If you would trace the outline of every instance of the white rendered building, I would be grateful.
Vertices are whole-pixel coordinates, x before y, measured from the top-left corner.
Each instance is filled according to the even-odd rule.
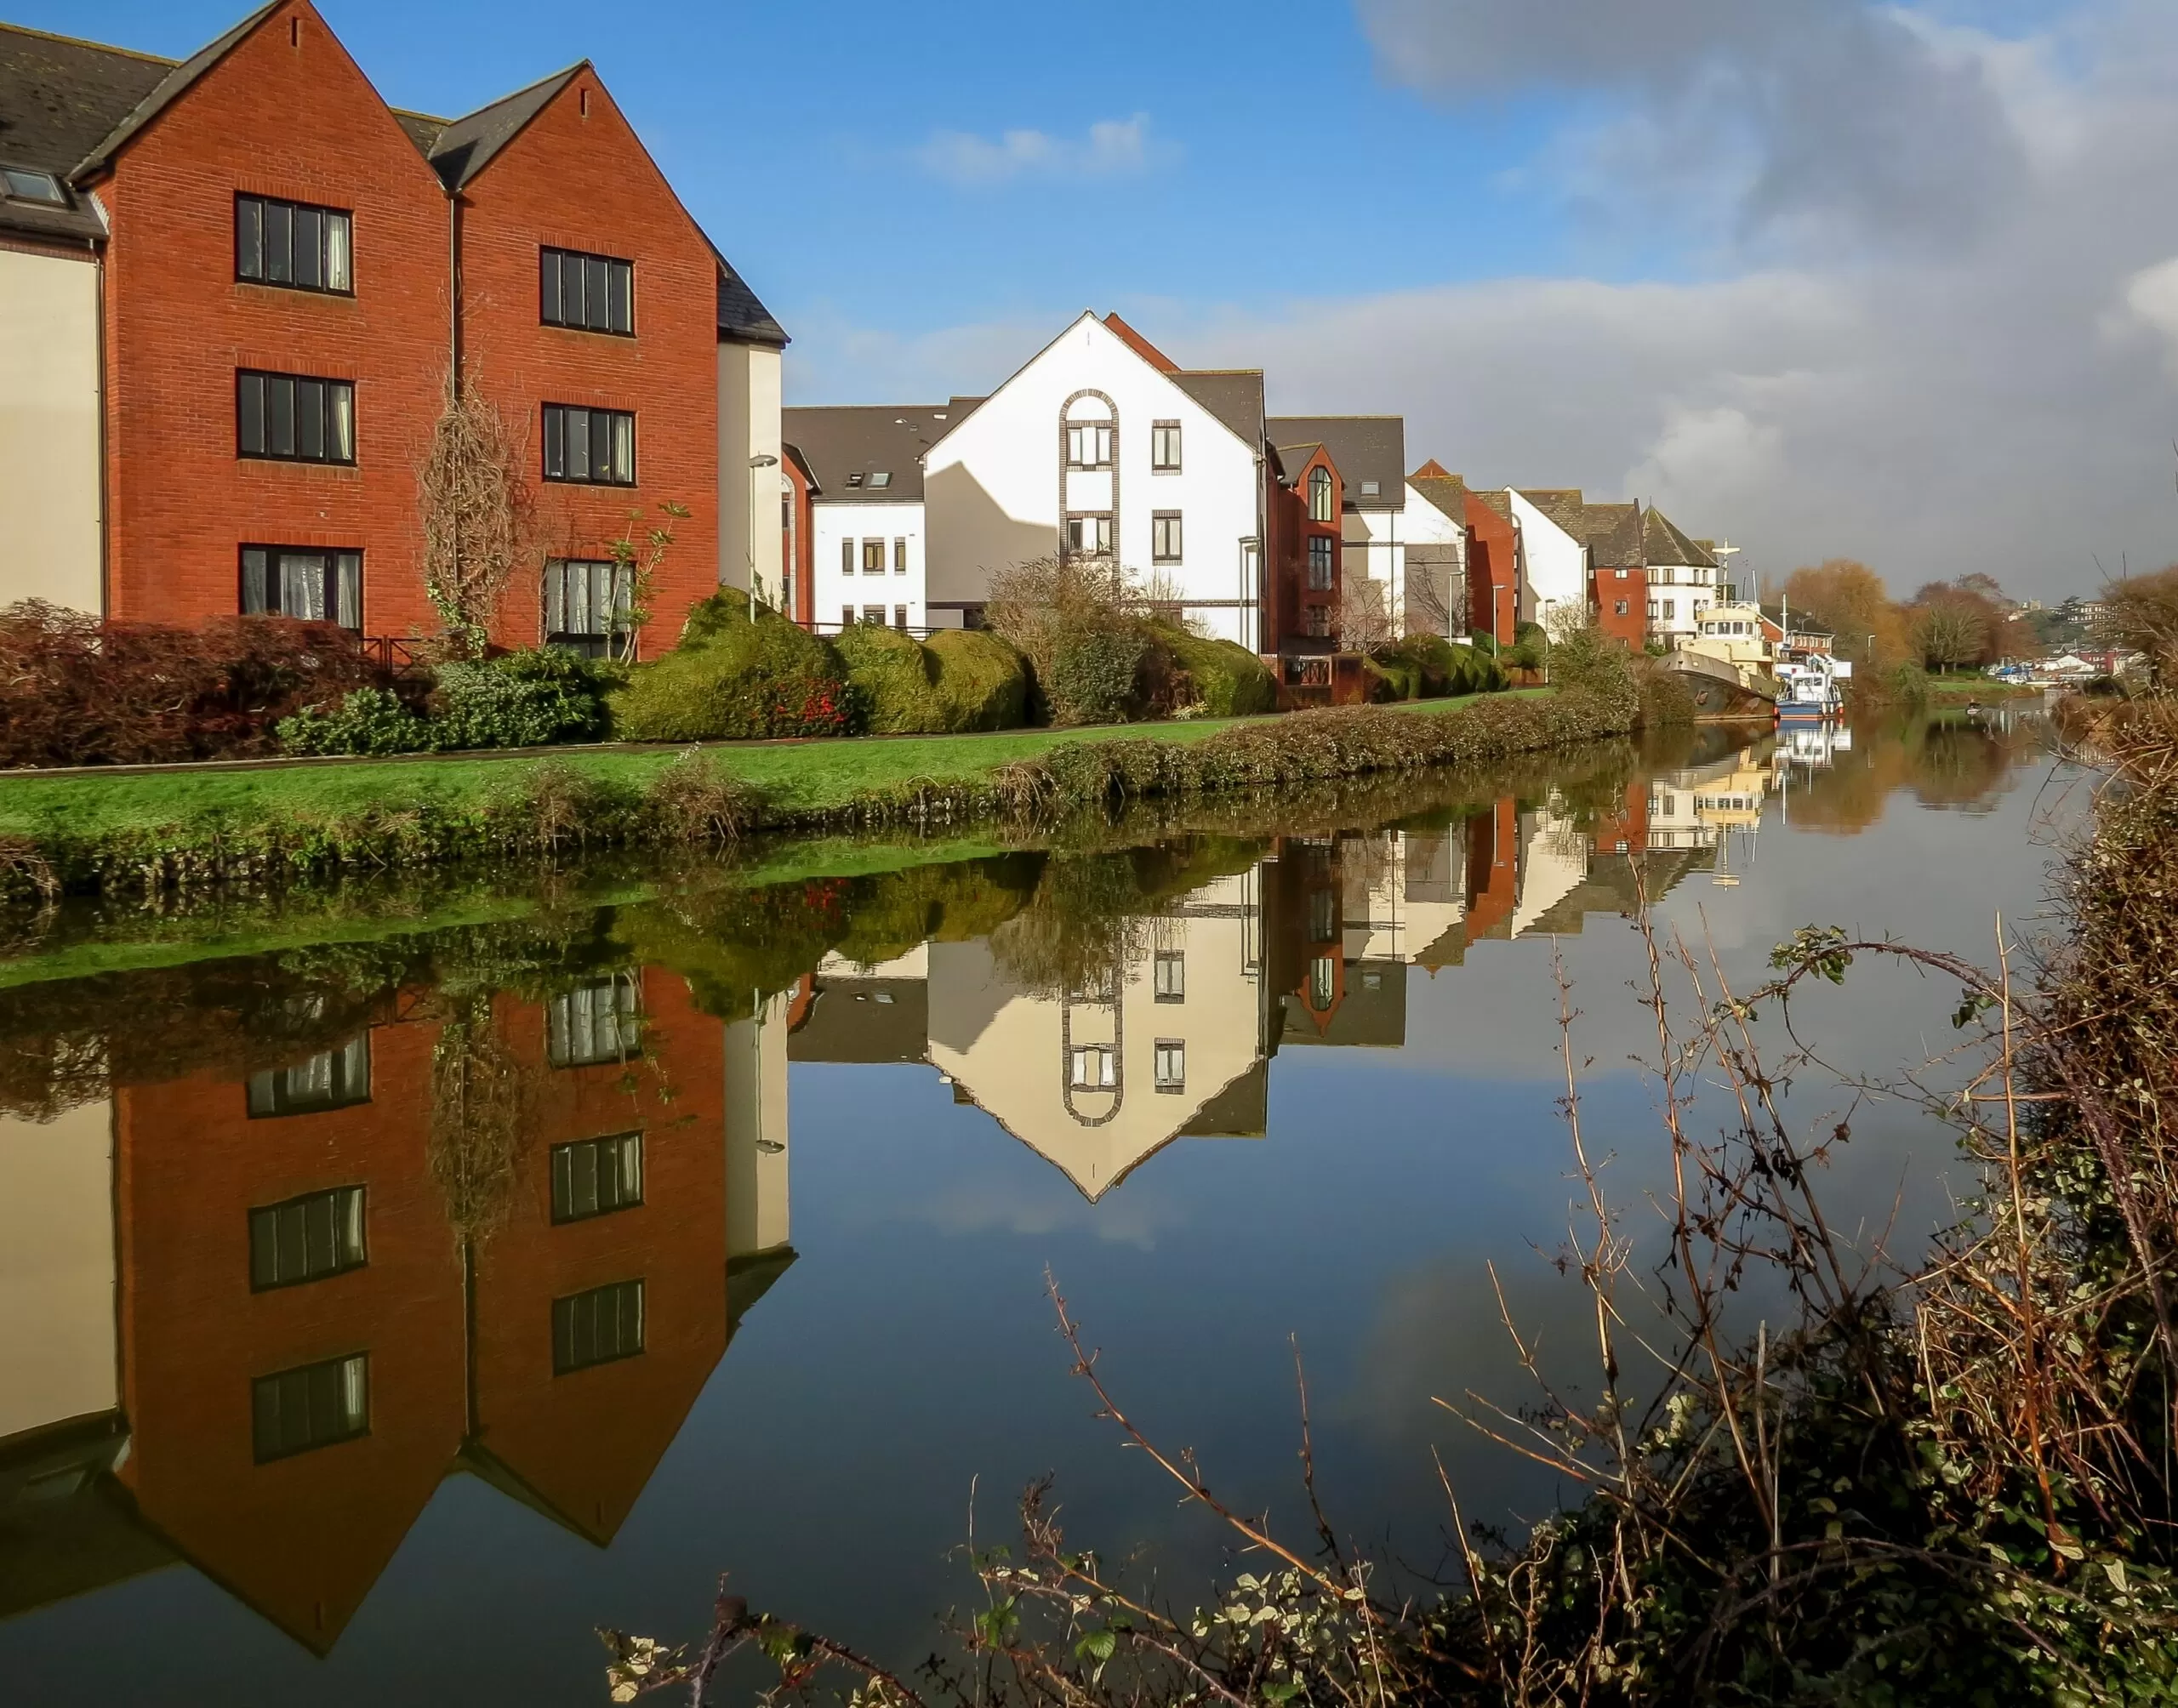
[[[956,400],[942,434],[926,453],[922,486],[930,539],[927,609],[933,626],[978,623],[994,572],[1058,554],[1112,560],[1138,579],[1162,584],[1185,618],[1199,620],[1210,633],[1263,651],[1261,570],[1266,470],[1262,374],[1257,371],[1184,372],[1129,330],[1086,312],[984,400]]]
[[[926,606],[928,552],[922,456],[947,429],[949,410],[935,406],[795,407],[783,411],[783,437],[809,481],[809,610],[790,612],[824,633],[862,621],[917,630],[934,625]]]
[[[1507,489],[1520,541],[1521,573],[1519,606],[1521,618],[1550,627],[1553,613],[1565,608],[1585,612],[1589,600],[1589,555],[1583,498],[1577,489]]]
[[[1652,506],[1643,515],[1649,635],[1674,646],[1698,632],[1701,615],[1718,601],[1719,571],[1717,557],[1685,533]]]

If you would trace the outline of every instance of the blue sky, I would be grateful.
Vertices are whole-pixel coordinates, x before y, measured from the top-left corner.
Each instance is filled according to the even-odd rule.
[[[1092,10],[972,0],[920,8],[840,0],[823,8],[507,0],[320,0],[325,14],[391,102],[453,114],[590,56],[693,209],[791,332],[790,401],[915,401],[997,384],[1080,308],[1119,309],[1184,362],[1263,367],[1274,409],[1404,414],[1411,462],[1434,455],[1484,484],[1582,485],[1595,497],[1654,498],[1694,532],[1741,540],[1758,570],[1851,555],[1900,584],[1987,568],[2018,591],[2061,596],[2112,568],[2178,557],[2169,446],[2178,435],[2178,213],[2166,185],[2178,138],[2178,5],[2147,0],[1352,0],[1347,4],[1119,0]],[[3,0],[13,21],[177,55],[232,23],[242,0]]]

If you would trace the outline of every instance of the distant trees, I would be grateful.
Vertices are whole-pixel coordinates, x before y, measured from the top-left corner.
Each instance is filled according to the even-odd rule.
[[[2145,655],[2150,680],[2158,686],[2178,684],[2178,565],[2152,574],[2125,578],[2108,583],[2102,590],[2097,637],[2112,648]]]
[[[1906,621],[1879,576],[1863,563],[1842,557],[1793,571],[1782,589],[1791,609],[1803,614],[1809,629],[1831,633],[1838,656],[1887,670],[1915,657]]]
[[[1910,629],[1925,669],[1950,669],[1993,663],[2004,655],[2009,601],[1993,578],[1976,572],[1952,581],[1925,583],[1915,594],[1909,606]]]

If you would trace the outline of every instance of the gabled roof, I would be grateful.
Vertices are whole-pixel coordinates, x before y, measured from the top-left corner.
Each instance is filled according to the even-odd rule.
[[[278,7],[282,0],[272,0],[169,71],[71,170],[71,179],[81,179],[106,169],[118,150],[221,60]]]
[[[1468,489],[1462,478],[1457,475],[1427,475],[1418,471],[1407,481],[1415,492],[1455,524],[1463,528],[1467,524]]]
[[[1170,374],[1179,373],[1179,366],[1153,344],[1115,311],[1105,317],[1105,324],[1137,354],[1161,372]]]
[[[1590,547],[1593,564],[1598,567],[1636,567],[1645,566],[1642,520],[1638,505],[1629,503],[1584,504],[1585,528],[1580,535]]]
[[[790,340],[788,334],[713,243],[710,246],[718,265],[718,330],[721,338],[729,341],[783,348]]]
[[[1427,460],[1410,475],[1410,480],[1417,480],[1427,477],[1457,480],[1463,478],[1446,469],[1436,459],[1433,458]]]
[[[1160,370],[1253,449],[1261,447],[1265,439],[1264,385],[1262,370]]]
[[[1470,496],[1501,519],[1509,522],[1514,519],[1508,492],[1503,489],[1485,489],[1469,488]]]
[[[1643,516],[1645,556],[1648,565],[1716,568],[1716,558],[1701,544],[1687,536],[1652,505]]]
[[[782,437],[801,458],[824,501],[872,504],[918,503],[924,498],[923,455],[953,425],[950,409],[922,405],[801,407],[782,410]],[[889,473],[891,479],[883,487],[869,485],[869,475]]]
[[[1268,424],[1269,436],[1278,443],[1320,442],[1328,449],[1341,475],[1348,510],[1398,510],[1403,507],[1405,464],[1403,417],[1396,416],[1328,416],[1321,417],[1273,418]],[[1375,482],[1375,492],[1364,492],[1366,482]]]
[[[429,148],[427,158],[449,191],[458,191],[470,182],[590,63],[585,59],[443,126]]]
[[[1587,537],[1586,508],[1580,489],[1515,488],[1512,489],[1575,540],[1585,543]]]
[[[45,173],[62,182],[174,71],[174,60],[0,23],[0,163]],[[94,242],[105,236],[104,221],[87,197],[71,191],[65,208],[0,198],[0,228],[29,236]]]
[[[1274,445],[1270,447],[1272,458],[1280,479],[1289,487],[1297,483],[1303,470],[1320,453],[1335,464],[1337,459],[1329,458],[1328,449],[1319,441],[1311,441],[1304,443]]]

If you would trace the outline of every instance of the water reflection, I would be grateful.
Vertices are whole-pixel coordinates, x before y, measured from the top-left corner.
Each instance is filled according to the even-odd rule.
[[[1215,827],[865,878],[810,880],[759,891],[689,876],[611,907],[546,903],[520,922],[0,992],[0,1616],[20,1615],[182,1563],[317,1655],[331,1652],[442,1483],[466,1477],[599,1550],[611,1547],[747,1316],[791,1266],[790,1076],[877,1063],[927,1075],[1053,1167],[1098,1213],[1168,1146],[1261,1141],[1272,1130],[1282,1053],[1349,1050],[1359,1065],[1409,1045],[1411,991],[1474,978],[1477,945],[1575,934],[1691,884],[1759,884],[1762,838],[1786,828],[1851,834],[1901,788],[1935,808],[1987,811],[2033,752],[2030,730],[1955,720],[1878,735],[1685,733],[1651,753],[1546,768],[1493,789],[1462,779],[1369,808],[1293,806],[1278,834]]]

